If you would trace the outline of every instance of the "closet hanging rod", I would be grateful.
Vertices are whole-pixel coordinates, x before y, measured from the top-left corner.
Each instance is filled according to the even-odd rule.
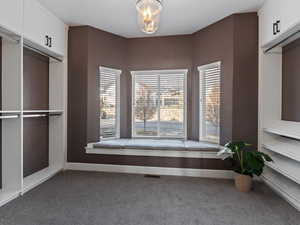
[[[23,118],[35,118],[46,117],[49,115],[45,114],[31,114],[29,115],[23,115]]]
[[[61,116],[63,113],[58,112],[54,113],[50,112],[49,115],[50,116]]]
[[[10,119],[17,118],[20,116],[16,115],[12,115],[10,116],[0,116],[0,119]]]
[[[38,49],[28,45],[29,44],[24,43],[24,47],[35,52],[47,57],[51,58],[57,61],[62,62],[63,60],[59,58],[53,56],[42,51]]]

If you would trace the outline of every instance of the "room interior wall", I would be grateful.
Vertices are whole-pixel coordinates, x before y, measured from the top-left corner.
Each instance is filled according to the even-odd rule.
[[[127,66],[129,71],[148,70],[153,70],[184,69],[188,69],[187,80],[187,112],[190,112],[192,104],[191,97],[192,99],[191,77],[193,64],[192,63],[192,47],[193,35],[177,35],[179,36],[156,37],[138,38],[134,38],[128,39],[127,43],[128,47],[128,57]],[[132,110],[130,106],[128,109],[128,114],[127,121],[129,121],[128,128],[129,136],[131,136],[132,120]],[[188,119],[187,130],[187,135],[190,140],[191,137],[191,127],[192,121]],[[132,96],[131,95],[131,85],[129,85],[130,89],[128,96],[129,96],[127,105],[131,105]]]
[[[192,69],[192,35],[187,35],[170,37],[150,38],[149,43],[147,38],[126,39],[88,26],[82,27],[71,27],[69,32],[69,83],[68,138],[68,162],[75,162],[123,165],[142,166],[207,169],[226,169],[230,166],[226,162],[214,159],[200,159],[160,157],[102,155],[86,154],[84,148],[88,142],[97,142],[99,138],[99,94],[98,81],[99,66],[106,66],[122,70],[121,79],[121,137],[131,137],[131,75],[129,71],[135,70],[176,69]],[[152,57],[154,53],[157,57]]]
[[[0,110],[2,110],[2,39],[0,36]],[[2,122],[0,119],[0,190],[2,187]]]
[[[242,14],[237,14],[233,15],[234,21],[234,65],[233,88],[233,101],[232,140],[242,140],[257,147],[258,135],[258,69],[258,18],[257,13],[246,13]]]
[[[76,161],[80,162],[80,158],[85,158],[84,147],[87,142],[87,85],[88,63],[88,27],[69,27],[68,50],[68,107],[67,140],[67,144],[68,148],[67,153],[67,161],[76,162]]]
[[[87,115],[88,119],[87,124],[87,138],[88,142],[93,142],[99,139],[100,134],[100,130],[99,123],[94,121],[99,121],[100,110],[99,103],[99,96],[100,92],[98,87],[100,82],[99,80],[99,76],[94,76],[99,74],[99,66],[104,66],[114,68],[122,71],[121,78],[121,86],[120,84],[121,92],[121,104],[120,108],[121,122],[120,130],[121,136],[126,135],[126,127],[127,123],[126,122],[127,108],[125,102],[127,102],[127,86],[122,83],[126,82],[128,74],[126,70],[127,69],[125,60],[127,55],[127,50],[126,39],[122,37],[90,27],[88,27],[88,66],[87,101]]]
[[[188,139],[199,140],[199,106],[198,102],[199,84],[197,66],[217,61],[222,61],[222,68],[221,125],[222,131],[221,140],[222,144],[235,138],[233,130],[238,123],[233,122],[235,111],[239,110],[246,98],[254,98],[248,104],[257,108],[257,100],[254,94],[250,96],[244,95],[240,98],[234,95],[243,94],[242,90],[235,92],[235,86],[248,84],[244,80],[254,79],[251,93],[257,91],[255,84],[258,75],[253,69],[236,79],[237,74],[245,72],[250,67],[257,67],[257,63],[252,65],[252,59],[247,63],[237,58],[253,57],[254,61],[258,58],[252,44],[256,42],[257,38],[255,34],[251,36],[254,40],[244,46],[242,41],[235,43],[236,38],[245,38],[245,34],[239,34],[243,26],[254,26],[248,33],[257,31],[257,24],[248,21],[257,20],[257,14],[244,14],[253,19],[244,19],[239,22],[239,15],[232,15],[194,34],[190,35],[128,39],[93,28],[87,26],[83,27],[70,27],[69,36],[69,102],[68,137],[68,162],[76,162],[127,165],[160,166],[166,165],[171,167],[192,168],[202,168],[208,164],[200,160],[193,162],[189,159],[177,159],[154,157],[116,156],[92,155],[86,154],[84,148],[88,142],[97,142],[99,138],[99,116],[98,87],[97,75],[99,65],[122,69],[121,82],[121,137],[131,137],[131,75],[129,71],[136,70],[177,69],[189,69],[188,82]],[[248,119],[250,123],[258,123],[256,118],[241,115],[241,118]],[[247,134],[257,137],[257,131],[249,130]],[[237,67],[234,63],[243,63],[244,68]],[[211,168],[217,167],[214,161]],[[244,130],[249,128],[240,124]],[[240,106],[234,106],[235,102]],[[223,165],[219,168],[227,167]]]
[[[100,131],[99,126],[100,104],[98,96],[99,96],[99,67],[104,66],[122,70],[121,79],[121,94],[122,98],[121,103],[121,135],[125,136],[127,132],[126,128],[127,124],[126,118],[127,112],[127,85],[123,85],[127,80],[126,55],[127,50],[126,39],[110,33],[106,32],[87,26],[69,27],[69,67],[69,72],[68,81],[69,85],[68,92],[68,148],[67,157],[68,161],[77,162],[96,162],[100,163],[103,157],[96,157],[86,154],[84,148],[88,142],[94,142],[99,139],[99,135]]]
[[[199,136],[199,94],[199,73],[197,67],[203,65],[219,61],[221,61],[221,90],[220,125],[221,135],[220,140],[222,144],[232,139],[232,128],[233,92],[233,70],[234,62],[233,55],[234,43],[233,39],[234,19],[232,15],[195,33],[194,36],[194,51],[193,62],[194,66],[193,81],[193,108],[191,114],[194,122],[193,131],[193,139],[197,139]]]
[[[219,61],[221,61],[221,103],[220,124],[221,128],[220,143],[224,144],[229,141],[234,140],[238,141],[242,140],[257,146],[258,112],[258,18],[257,13],[244,13],[242,14],[235,14],[205,28],[196,33],[194,37],[194,55],[193,60],[194,66],[193,87],[194,91],[192,116],[194,123],[193,131],[194,139],[199,137],[199,79],[197,68],[199,66]]]
[[[23,142],[23,176],[26,177],[48,167],[49,165],[49,121],[47,117],[43,118],[25,118],[23,124],[24,133]]]
[[[300,122],[300,113],[299,115],[300,108],[300,104],[299,100],[300,96],[300,87],[299,89],[300,75],[299,77],[300,69],[299,65],[300,59],[300,39],[298,39],[283,48],[282,61],[282,118],[283,120]]]
[[[49,58],[33,51],[28,49],[24,48],[24,55],[23,59],[24,63],[23,82],[24,87],[23,92],[24,96],[24,100],[23,104],[24,110],[49,110]]]
[[[24,95],[23,106],[25,110],[49,110],[49,58],[28,49],[24,48],[23,61],[23,82],[24,90],[23,88]],[[49,166],[49,121],[47,117],[41,117],[39,118],[24,118],[23,127],[24,132],[23,143],[23,173],[24,177],[28,176]]]

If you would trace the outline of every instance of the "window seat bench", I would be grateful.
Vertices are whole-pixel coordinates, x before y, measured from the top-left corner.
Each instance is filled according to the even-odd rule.
[[[86,153],[91,154],[114,155],[122,155],[145,156],[170,157],[195,158],[221,158],[217,154],[221,146],[219,145],[206,142],[202,142],[186,140],[170,139],[115,139],[113,140],[105,140],[97,143],[93,143],[89,144],[86,148]]]

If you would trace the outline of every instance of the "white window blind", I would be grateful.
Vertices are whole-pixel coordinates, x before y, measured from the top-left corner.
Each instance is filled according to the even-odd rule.
[[[104,67],[100,67],[100,76],[99,83],[100,91],[100,138],[119,138],[119,109],[120,101],[119,86],[119,82],[121,71],[115,69]]]
[[[185,104],[186,70],[174,70],[170,71],[162,70],[160,71],[143,71],[133,72],[133,122],[132,126],[133,130],[133,136],[138,137],[157,137],[180,138],[185,138]]]
[[[200,141],[207,141],[217,143],[219,143],[220,135],[220,107],[221,73],[221,63],[219,62],[214,63],[198,67],[199,72],[200,76],[200,86],[199,84],[200,90]]]

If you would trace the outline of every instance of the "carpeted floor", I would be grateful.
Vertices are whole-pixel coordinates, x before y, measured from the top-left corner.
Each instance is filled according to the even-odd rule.
[[[260,183],[255,183],[255,190],[248,194],[238,193],[234,188],[232,181],[226,180],[175,177],[147,178],[140,175],[111,174],[107,173],[72,172],[65,172],[60,174],[23,196],[8,204],[0,209],[0,225],[300,225],[300,213],[275,194],[266,186]]]

